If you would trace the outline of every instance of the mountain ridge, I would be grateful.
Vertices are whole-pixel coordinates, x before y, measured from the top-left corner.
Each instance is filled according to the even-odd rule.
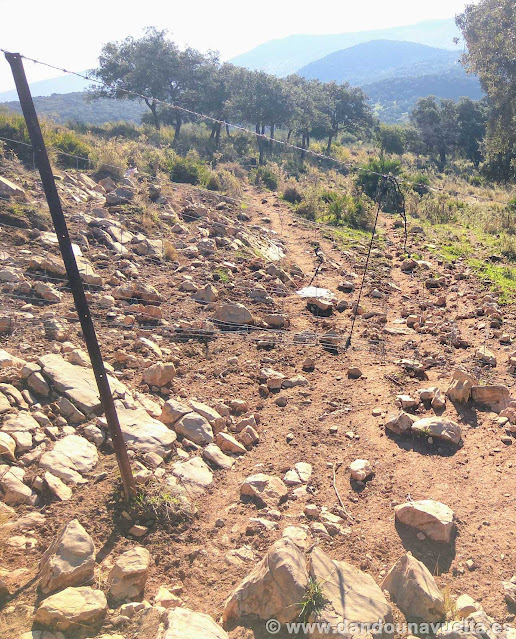
[[[392,77],[425,75],[431,73],[444,72],[459,64],[459,57],[457,52],[412,42],[380,39],[358,44],[351,47],[334,52],[299,69],[297,73],[307,79],[317,79],[324,82],[348,83],[354,85],[361,85],[378,81]]]
[[[65,94],[83,92],[91,83],[91,82],[72,74],[67,74],[62,76],[34,82],[29,84],[31,91],[33,97],[47,97],[56,94]],[[0,92],[0,103],[5,102],[18,101],[17,90],[13,89],[8,91]]]
[[[454,38],[460,38],[461,34],[455,23],[454,18],[439,20],[433,20],[392,28],[324,35],[308,35],[298,34],[266,42],[245,53],[230,59],[231,63],[251,69],[262,70],[280,76],[284,76],[295,72],[302,67],[331,53],[368,41],[382,39],[412,41],[420,44],[453,50],[459,50],[462,45],[454,42]]]

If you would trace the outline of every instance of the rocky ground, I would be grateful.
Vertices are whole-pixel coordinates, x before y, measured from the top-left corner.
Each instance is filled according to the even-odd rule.
[[[514,307],[499,307],[495,296],[460,262],[442,262],[417,226],[412,227],[408,243],[417,260],[402,254],[403,233],[397,218],[383,215],[350,348],[345,348],[368,248],[359,236],[341,240],[329,230],[301,220],[275,195],[247,185],[242,202],[185,185],[149,184],[135,175],[118,183],[73,171],[58,174],[58,184],[139,489],[138,498],[125,504],[111,443],[59,253],[35,174],[5,164],[1,170],[0,244],[2,300],[0,312],[0,448],[1,638],[45,639],[82,637],[263,639],[271,636],[264,624],[271,617],[283,623],[297,620],[311,583],[321,586],[324,600],[317,617],[332,623],[417,620],[429,622],[466,618],[516,625],[515,486]],[[505,639],[515,632],[507,628],[487,635]],[[438,634],[451,637],[452,629],[443,627]]]

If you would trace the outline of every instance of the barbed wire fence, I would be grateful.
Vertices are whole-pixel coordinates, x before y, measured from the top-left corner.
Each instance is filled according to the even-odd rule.
[[[199,339],[237,337],[256,343],[269,341],[276,346],[296,345],[304,348],[315,347],[326,347],[330,344],[324,341],[324,333],[318,331],[295,335],[288,331],[252,326],[244,326],[218,323],[216,327],[205,331],[192,329],[181,334],[181,330],[170,326],[158,326],[151,324],[155,317],[149,314],[149,324],[142,323],[138,328],[141,332],[159,332],[165,336],[172,336],[177,339]],[[395,180],[394,176],[387,175],[342,161],[337,158],[292,144],[217,118],[128,90],[121,89],[124,93],[143,100],[150,99],[170,108],[179,110],[201,119],[226,126],[245,133],[255,138],[265,139],[272,144],[278,144],[295,151],[301,152],[312,157],[331,162],[348,170],[371,174],[383,179]],[[357,338],[353,341],[353,351],[371,351],[384,360],[387,356],[400,357],[399,347],[389,346],[384,338],[376,340]],[[62,72],[71,74],[108,88],[113,87],[94,78],[59,67],[25,56],[20,56],[27,60]],[[318,236],[325,226],[299,217],[296,223],[307,228],[313,235],[313,244],[317,243]],[[105,327],[129,330],[128,326],[120,322],[106,320],[102,313],[96,313],[96,321]],[[42,299],[29,296],[18,296],[14,293],[7,292],[1,306],[7,304],[7,299],[46,304]],[[75,159],[79,170],[79,163],[84,162],[86,167],[91,168],[90,158],[69,153],[56,149],[55,154]],[[396,179],[396,189],[402,183],[418,186],[423,186],[431,191],[445,193],[445,188],[419,184],[402,179]],[[268,287],[268,294],[279,295],[283,305],[286,299],[284,289]],[[32,144],[0,136],[0,140],[30,148]],[[52,282],[63,281],[46,274],[36,274],[36,279]],[[333,352],[340,353],[346,352],[346,345],[333,343],[332,348]],[[183,317],[166,313],[167,323],[182,321]],[[281,211],[278,209],[280,224],[280,239],[284,232],[284,225]],[[230,202],[241,205],[241,201],[227,196],[219,196]],[[164,249],[164,225],[159,223],[162,246]],[[156,176],[139,170],[140,175],[156,180]],[[181,216],[187,221],[198,221],[196,217],[185,215]],[[231,225],[218,221],[218,225],[226,228]],[[263,242],[265,237],[261,234],[256,239]],[[405,217],[405,249],[406,245],[407,230]],[[146,312],[138,311],[139,316],[144,317]],[[101,290],[100,286],[96,288],[90,285],[91,290]],[[363,277],[365,282],[367,268],[364,269]],[[1,222],[0,226],[10,227]],[[277,247],[271,240],[270,245]],[[382,306],[385,312],[385,301]]]

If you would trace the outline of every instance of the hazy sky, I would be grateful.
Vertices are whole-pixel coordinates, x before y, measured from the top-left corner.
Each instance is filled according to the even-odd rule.
[[[211,49],[218,50],[225,59],[246,51],[268,40],[298,33],[313,34],[339,33],[412,24],[424,20],[450,17],[463,10],[466,0],[261,0],[251,3],[245,0],[187,0],[155,1],[87,0],[83,2],[65,0],[24,0],[18,3],[11,0],[0,0],[0,47],[77,71],[93,67],[103,43],[124,38],[128,35],[139,36],[143,28],[150,25],[168,29],[173,39],[181,45],[189,45],[204,51]],[[0,59],[0,92],[14,88],[9,66],[2,55]],[[55,71],[27,64],[29,82],[57,76]]]

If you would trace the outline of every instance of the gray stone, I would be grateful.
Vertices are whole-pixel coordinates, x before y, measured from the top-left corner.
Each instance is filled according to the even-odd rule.
[[[462,436],[462,432],[460,426],[451,420],[441,417],[431,417],[418,420],[412,426],[412,432],[417,434],[435,438],[443,441],[457,445],[461,442]]]
[[[173,399],[170,399],[164,404],[160,418],[161,421],[166,424],[171,426],[175,424],[180,418],[187,414],[191,412],[191,408],[188,406],[177,401]]]
[[[68,501],[72,496],[72,490],[60,479],[48,471],[45,471],[44,479],[49,489],[54,496],[61,501]]]
[[[86,481],[81,475],[91,472],[95,467],[98,461],[98,455],[96,446],[83,437],[78,435],[69,435],[56,442],[52,451],[46,452],[41,456],[39,464],[41,468],[48,470],[55,475],[67,483],[85,483]]]
[[[410,432],[412,428],[414,422],[418,421],[418,418],[414,416],[404,412],[400,412],[398,415],[390,416],[385,424],[386,429],[397,434],[406,434]]]
[[[69,587],[43,600],[36,611],[34,619],[37,623],[54,629],[66,631],[71,629],[82,630],[87,626],[97,623],[103,619],[107,611],[107,602],[104,592],[87,587]]]
[[[25,471],[18,467],[11,467],[0,464],[0,487],[4,493],[3,500],[7,505],[31,504],[35,504],[36,496],[33,492],[23,481],[25,475]]]
[[[180,434],[199,445],[206,445],[213,442],[214,437],[212,427],[206,418],[199,414],[191,412],[183,416],[176,422],[174,426],[176,433]]]
[[[471,375],[461,370],[455,370],[452,375],[452,379],[448,388],[446,394],[452,401],[460,403],[465,403],[469,401],[472,387],[477,385],[478,383],[477,379]]]
[[[167,622],[167,628],[165,632],[164,639],[229,639],[229,635],[209,616],[205,614],[192,611],[181,607],[177,607],[168,613]]]
[[[413,557],[410,552],[401,557],[389,572],[383,581],[382,588],[390,593],[392,599],[409,620],[416,619],[430,623],[443,620],[445,616],[445,606],[444,597],[439,590],[433,577],[424,564]]]
[[[40,571],[39,588],[43,594],[48,594],[70,586],[79,586],[92,580],[94,576],[95,562],[95,547],[91,538],[76,518],[62,527],[58,535],[43,555],[40,565]]]
[[[205,490],[213,481],[213,474],[204,461],[198,456],[184,462],[177,462],[173,464],[172,471],[173,475],[177,477],[189,496],[199,496],[203,494]]]
[[[116,405],[123,436],[125,442],[127,443],[128,447],[141,453],[153,452],[163,458],[167,456],[171,449],[177,438],[176,433],[160,421],[150,416],[145,409],[141,408],[129,409],[125,408],[121,402],[117,400]]]
[[[204,449],[203,454],[204,458],[208,461],[212,463],[215,467],[226,470],[230,470],[234,464],[235,460],[222,452],[222,451],[215,443],[211,443]]]
[[[260,473],[249,477],[245,480],[241,486],[240,493],[243,496],[247,496],[257,500],[259,504],[263,504],[268,507],[276,507],[283,498],[287,496],[288,490],[282,480],[276,477]]]
[[[410,526],[425,534],[429,538],[437,542],[446,543],[450,543],[455,527],[455,516],[453,511],[446,505],[433,500],[422,500],[401,504],[395,507],[395,516],[396,520],[405,525]]]
[[[303,599],[308,582],[308,575],[304,553],[291,539],[283,538],[272,545],[263,559],[241,583],[226,602],[223,617],[224,623],[234,619],[257,618],[267,620],[271,618],[277,619],[281,623],[285,623],[295,620],[300,612],[299,604]]]
[[[58,354],[49,354],[41,357],[38,361],[43,370],[43,374],[51,381],[58,392],[62,393],[81,411],[87,415],[91,413],[100,414],[102,408],[93,370],[69,363]],[[126,387],[114,378],[108,377],[113,393],[126,393]]]
[[[322,585],[322,590],[327,601],[317,620],[334,627],[345,622],[352,623],[392,623],[392,610],[381,590],[372,577],[346,562],[333,560],[319,548],[315,547],[310,554],[309,573],[313,580]],[[317,630],[311,636],[318,639],[322,639],[328,635]]]
[[[233,325],[254,325],[254,318],[248,309],[243,304],[220,304],[216,307],[213,319],[218,322],[225,325],[229,328]]]
[[[136,547],[120,555],[118,559],[110,572],[108,577],[109,591],[112,597],[118,600],[131,600],[140,596],[144,589],[148,577],[150,564],[150,554],[148,550],[141,547]]]
[[[510,391],[506,386],[498,385],[493,385],[491,386],[473,386],[471,389],[471,398],[476,403],[487,407],[496,412],[501,412],[506,408],[510,400]]]

